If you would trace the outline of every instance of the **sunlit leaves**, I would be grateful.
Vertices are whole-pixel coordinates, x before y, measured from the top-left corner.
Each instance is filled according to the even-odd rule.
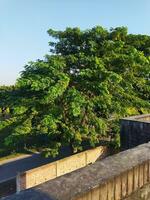
[[[78,28],[67,28],[63,31],[55,31],[51,29],[48,32],[51,38],[49,43],[51,54],[45,56],[45,60],[38,60],[35,62],[29,62],[14,86],[0,88],[0,130],[3,134],[9,127],[9,134],[2,138],[6,147],[12,150],[21,150],[26,147],[33,147],[41,150],[45,156],[56,156],[59,152],[60,147],[67,145],[71,146],[74,152],[82,150],[83,142],[94,147],[104,137],[109,137],[115,147],[119,144],[119,119],[125,116],[150,112],[150,36],[127,34],[127,27],[118,27],[109,31],[100,26],[83,31]]]

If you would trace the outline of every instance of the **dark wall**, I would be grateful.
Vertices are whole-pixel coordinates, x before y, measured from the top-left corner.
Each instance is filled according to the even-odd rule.
[[[121,141],[121,149],[124,150],[135,147],[136,146],[141,144],[146,143],[150,141],[150,121],[146,120],[142,118],[141,117],[142,121],[139,120],[141,119],[137,119],[137,120],[132,117],[132,119],[130,118],[126,118],[121,120],[121,133],[120,137]]]

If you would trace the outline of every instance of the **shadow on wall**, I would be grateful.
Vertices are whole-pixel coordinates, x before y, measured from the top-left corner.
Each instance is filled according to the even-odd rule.
[[[124,150],[132,148],[137,146],[138,145],[146,143],[150,141],[150,114],[145,114],[147,115],[141,115],[129,117],[121,119],[121,133],[120,137],[121,143],[121,150]]]
[[[32,188],[32,190],[29,190],[31,189],[25,191],[25,192],[23,191],[18,194],[14,194],[14,195],[3,198],[0,200],[57,200],[51,196],[45,192],[46,193],[43,193],[39,191],[36,191],[38,190]]]
[[[7,181],[0,183],[0,198],[6,196],[13,194],[16,192],[16,178],[12,179],[11,179]]]

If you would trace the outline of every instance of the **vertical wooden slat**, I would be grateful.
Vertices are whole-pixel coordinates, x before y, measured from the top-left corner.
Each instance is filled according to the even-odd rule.
[[[139,167],[139,187],[142,187],[143,185],[143,165],[142,163]]]
[[[82,197],[77,197],[79,198],[75,199],[76,200],[82,200]]]
[[[148,166],[148,180],[150,183],[150,161],[149,159]]]
[[[85,194],[82,198],[82,200],[87,200],[87,194]]]
[[[87,196],[87,200],[92,200],[92,192],[90,192],[92,191],[88,192]]]
[[[107,184],[104,184],[100,186],[100,196],[99,200],[107,200]],[[92,198],[92,200],[93,200],[93,199]]]
[[[138,188],[139,178],[139,166],[135,167],[134,166],[133,172],[134,170],[134,178],[133,185],[133,189],[135,192]]]
[[[123,173],[121,177],[121,197],[124,198],[127,194],[127,173]]]
[[[133,191],[133,169],[132,169],[128,171],[128,185],[127,194],[130,195]]]
[[[99,200],[100,196],[100,192],[99,187],[92,189],[92,200]]]
[[[148,183],[148,163],[146,161],[144,164],[144,181],[143,179],[144,184]]]
[[[74,199],[77,200],[87,200],[87,193],[85,194],[84,195]],[[91,200],[90,198],[89,200]]]
[[[115,180],[115,200],[120,200],[121,198],[121,177],[116,177]]]
[[[114,190],[115,186],[114,183],[114,179],[110,181],[108,181],[107,186],[107,200],[114,200]]]

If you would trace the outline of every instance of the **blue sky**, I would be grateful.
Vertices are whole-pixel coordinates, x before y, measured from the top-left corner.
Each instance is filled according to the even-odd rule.
[[[100,25],[106,28],[121,26],[127,26],[130,33],[138,33],[150,35],[150,27],[149,23],[150,15],[150,0],[0,0],[0,85],[6,84],[4,85],[14,84],[16,79],[19,75],[19,72],[23,70],[24,65],[28,63],[28,61],[33,61],[37,59],[42,59],[44,55],[48,53],[49,50],[48,43],[50,39],[47,33],[48,28],[52,28],[58,30],[62,30],[68,27],[79,27],[82,29],[86,29],[98,25]]]

